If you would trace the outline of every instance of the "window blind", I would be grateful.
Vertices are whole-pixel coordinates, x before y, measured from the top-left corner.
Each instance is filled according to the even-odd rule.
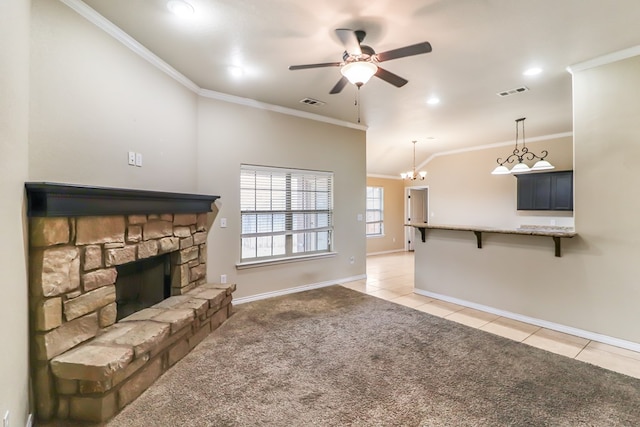
[[[332,222],[333,210],[333,194],[332,190],[333,174],[329,172],[246,165],[241,165],[240,184],[241,222],[241,260],[278,259],[313,253],[331,252],[333,226]]]

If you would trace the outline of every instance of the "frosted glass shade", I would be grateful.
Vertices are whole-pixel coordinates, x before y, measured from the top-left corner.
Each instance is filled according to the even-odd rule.
[[[346,77],[352,84],[358,85],[362,85],[368,82],[373,75],[377,72],[378,67],[374,64],[370,62],[357,61],[348,63],[341,68],[342,75]]]
[[[540,160],[535,163],[531,169],[532,170],[545,170],[554,169],[555,167],[545,160]]]
[[[531,169],[526,164],[522,163],[518,163],[511,169],[511,173],[516,173],[529,172]]]
[[[490,173],[494,175],[499,175],[510,174],[510,170],[505,166],[501,165],[499,166],[498,166]]]

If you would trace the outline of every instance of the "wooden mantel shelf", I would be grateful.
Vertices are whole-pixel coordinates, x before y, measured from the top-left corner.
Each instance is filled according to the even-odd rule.
[[[412,226],[419,230],[422,238],[422,242],[426,242],[426,229],[433,229],[459,231],[470,231],[475,234],[477,241],[477,247],[482,249],[482,233],[514,234],[519,235],[541,236],[552,237],[554,244],[556,257],[561,257],[561,238],[573,238],[578,234],[572,229],[561,227],[543,227],[531,226],[514,229],[503,229],[490,227],[474,226],[442,225],[436,225],[425,223],[409,223],[404,226]]]
[[[211,205],[220,196],[151,191],[143,190],[113,188],[42,182],[26,182],[25,187],[28,198],[28,217],[66,217],[110,215],[158,214],[169,213],[206,213],[212,210]]]

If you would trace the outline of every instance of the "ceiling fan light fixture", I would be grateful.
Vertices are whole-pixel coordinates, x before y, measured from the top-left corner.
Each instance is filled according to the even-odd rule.
[[[167,7],[169,11],[176,15],[180,17],[186,17],[194,14],[195,11],[192,5],[182,0],[169,0],[167,3]]]
[[[360,86],[366,84],[379,68],[371,62],[363,61],[355,61],[348,63],[341,68],[341,74],[349,80],[353,85]]]

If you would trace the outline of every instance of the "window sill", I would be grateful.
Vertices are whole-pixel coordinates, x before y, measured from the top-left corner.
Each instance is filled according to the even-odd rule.
[[[239,270],[259,267],[289,263],[303,261],[325,258],[333,257],[337,255],[337,252],[326,252],[324,253],[305,255],[294,256],[285,258],[262,260],[258,261],[251,261],[241,262],[236,264],[236,269]]]
[[[378,234],[374,235],[367,235],[366,237],[367,239],[372,238],[383,238],[386,236],[383,234]]]

